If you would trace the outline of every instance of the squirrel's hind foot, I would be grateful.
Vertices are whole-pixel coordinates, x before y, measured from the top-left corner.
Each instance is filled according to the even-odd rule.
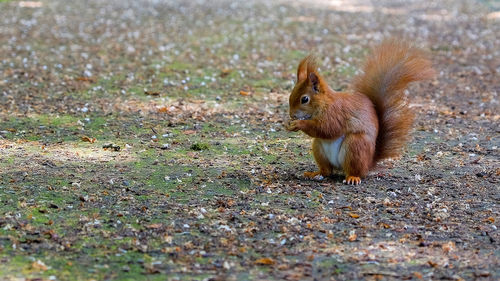
[[[344,181],[343,179],[343,183],[350,185],[359,185],[361,182],[361,178],[359,177],[349,176],[348,175]]]

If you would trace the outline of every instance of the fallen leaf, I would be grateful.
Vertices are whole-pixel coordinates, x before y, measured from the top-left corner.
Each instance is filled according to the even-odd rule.
[[[476,272],[473,274],[477,277],[489,277],[491,275],[489,271],[479,271],[481,272]]]
[[[94,82],[94,79],[87,77],[77,77],[76,79],[77,81],[86,82]]]
[[[289,265],[285,264],[280,264],[277,268],[280,270],[284,270],[289,269]]]
[[[160,273],[159,269],[155,268],[156,267],[152,264],[146,263],[142,266],[146,269],[146,274],[156,274]]]
[[[184,133],[182,134],[189,135],[194,134],[197,132],[194,130],[186,130],[182,132]]]
[[[160,92],[153,92],[145,91],[144,94],[146,95],[155,96],[159,96],[160,94]]]
[[[39,1],[20,1],[19,3],[19,7],[33,8],[37,8],[42,7],[43,3]]]
[[[37,270],[44,271],[48,270],[48,268],[42,261],[38,260],[36,260],[36,261],[32,263],[32,268]]]
[[[485,222],[494,223],[495,222],[495,218],[493,217],[488,217],[488,218],[483,221]]]
[[[82,138],[81,136],[81,140],[85,142],[94,143],[96,140],[96,138],[91,138],[87,136],[83,136]]]
[[[240,91],[240,95],[244,96],[248,96],[252,94],[249,92],[244,91]]]
[[[271,265],[275,264],[275,263],[274,259],[266,257],[267,258],[261,258],[256,260],[255,263],[255,264],[260,265]]]
[[[455,243],[452,241],[451,241],[447,243],[442,245],[442,248],[445,253],[448,253],[454,250],[455,248]]]
[[[232,71],[231,69],[223,69],[222,71],[221,69],[221,73],[220,76],[223,77],[224,77],[230,74]]]
[[[351,213],[348,213],[349,216],[353,218],[359,218],[360,216],[358,214],[350,212]]]
[[[171,244],[173,240],[173,237],[167,234],[166,233],[163,237],[164,242]]]
[[[355,231],[350,231],[349,235],[348,240],[352,242],[356,240],[357,238],[357,233],[356,235]]]
[[[147,224],[146,228],[151,229],[157,229],[162,227],[162,224],[160,223],[156,223],[148,225]]]
[[[379,223],[380,226],[386,229],[389,229],[390,227],[390,225],[385,223],[381,223],[383,222]]]

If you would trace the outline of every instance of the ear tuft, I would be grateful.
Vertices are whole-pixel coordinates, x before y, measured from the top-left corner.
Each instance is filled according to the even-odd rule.
[[[306,57],[300,62],[300,63],[297,70],[297,82],[303,81],[307,79],[310,73],[316,72],[316,64],[314,56],[310,55]]]

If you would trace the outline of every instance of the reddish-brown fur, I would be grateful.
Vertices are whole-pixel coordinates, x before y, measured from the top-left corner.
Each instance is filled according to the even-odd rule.
[[[375,49],[365,65],[363,74],[354,79],[354,93],[334,92],[319,74],[313,59],[310,55],[302,60],[297,71],[297,82],[289,98],[290,116],[292,120],[288,126],[289,130],[296,131],[300,130],[312,137],[318,139],[336,139],[344,135],[345,158],[342,167],[346,175],[347,182],[358,183],[379,160],[390,157],[398,156],[406,140],[413,121],[413,116],[406,103],[403,91],[410,82],[431,78],[434,74],[430,63],[419,50],[408,45],[395,40],[388,40]],[[305,174],[311,177],[319,174],[326,176],[331,173],[332,165],[326,157],[320,153],[319,142],[315,140],[313,144],[313,153],[319,168],[318,172]],[[308,103],[301,103],[306,95]]]
[[[372,54],[365,63],[363,70],[364,74],[357,76],[354,80],[353,87],[356,92],[362,93],[367,96],[371,100],[375,107],[379,121],[380,131],[377,140],[377,146],[375,158],[376,161],[387,158],[399,156],[403,147],[407,141],[409,136],[409,132],[413,124],[414,114],[408,107],[403,90],[412,82],[427,79],[434,77],[435,73],[430,62],[420,50],[400,40],[391,39],[384,42],[379,46],[373,50]]]

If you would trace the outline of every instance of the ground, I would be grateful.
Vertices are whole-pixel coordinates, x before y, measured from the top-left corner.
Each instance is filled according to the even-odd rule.
[[[500,280],[500,207],[500,142],[499,138],[500,2],[496,1],[122,1],[0,1],[0,280],[230,280],[265,279],[307,280],[412,279]],[[343,185],[341,173],[321,181],[303,179],[302,173],[316,169],[310,151],[311,140],[303,134],[287,132],[284,128],[288,113],[288,96],[293,85],[297,63],[307,54],[316,54],[321,72],[334,89],[346,89],[370,47],[391,35],[406,38],[428,51],[438,73],[436,79],[411,86],[408,93],[417,118],[411,139],[402,158],[384,162],[358,186]]]

